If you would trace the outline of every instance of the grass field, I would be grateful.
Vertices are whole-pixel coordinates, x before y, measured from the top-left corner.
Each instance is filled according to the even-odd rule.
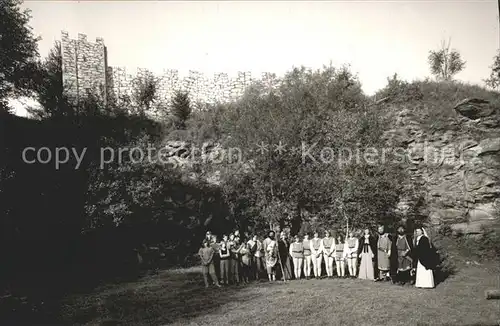
[[[67,299],[63,313],[64,323],[98,325],[132,324],[137,325],[162,325],[166,324],[191,325],[357,325],[500,325],[500,300],[484,300],[484,290],[494,288],[500,289],[499,271],[492,266],[463,265],[458,272],[433,289],[417,289],[409,285],[403,287],[386,283],[347,279],[296,281],[269,283],[264,281],[244,286],[230,286],[219,289],[214,288],[205,290],[199,268],[169,270],[163,271],[158,275],[146,277],[140,281],[101,288],[90,294]]]

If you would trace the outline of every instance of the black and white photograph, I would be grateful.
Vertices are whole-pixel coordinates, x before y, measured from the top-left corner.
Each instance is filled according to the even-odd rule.
[[[500,0],[221,1],[61,0],[0,0],[0,325],[177,325],[500,326]]]

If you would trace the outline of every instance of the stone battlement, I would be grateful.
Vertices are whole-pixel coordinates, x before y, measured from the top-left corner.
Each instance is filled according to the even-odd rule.
[[[153,74],[146,69],[138,68],[134,71],[130,71],[123,67],[108,66],[107,55],[107,49],[102,38],[96,38],[95,42],[88,41],[86,34],[78,34],[78,39],[70,39],[68,33],[63,31],[61,38],[63,65],[63,81],[67,95],[72,99],[77,102],[83,99],[89,91],[97,91],[104,101],[113,101],[120,102],[123,98],[132,94],[134,82],[138,79],[142,79]],[[187,75],[182,77],[176,69],[165,69],[161,75],[153,75],[158,82],[158,98],[160,102],[169,103],[176,91],[185,91],[189,93],[190,99],[193,103],[200,102],[212,104],[218,102],[227,102],[239,98],[250,84],[258,80],[271,88],[276,85],[276,75],[271,73],[263,73],[257,78],[253,77],[250,72],[239,72],[233,76],[226,73],[215,73],[212,77],[191,69]]]

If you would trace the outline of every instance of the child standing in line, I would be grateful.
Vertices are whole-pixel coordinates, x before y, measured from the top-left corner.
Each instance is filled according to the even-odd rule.
[[[294,274],[296,280],[299,280],[301,278],[303,261],[304,257],[304,249],[303,244],[300,240],[299,236],[295,234],[294,239],[295,240],[290,246],[289,253],[293,260]]]
[[[208,277],[209,275],[217,287],[220,287],[215,271],[215,267],[214,265],[213,258],[215,253],[213,248],[210,245],[210,241],[204,241],[202,247],[199,251],[199,255],[201,259],[202,265],[202,271],[206,289],[209,287]]]
[[[238,285],[240,282],[240,266],[241,260],[240,251],[242,248],[242,246],[236,238],[232,238],[234,239],[232,243],[230,248],[231,256],[231,263],[230,272],[232,280],[232,283]]]
[[[310,242],[308,234],[305,234],[302,242],[303,246],[304,254],[304,274],[306,279],[309,279],[311,274],[311,265],[312,261],[311,250],[311,242]]]
[[[348,266],[349,274],[351,278],[355,278],[357,275],[357,261],[358,255],[359,239],[354,236],[354,232],[351,230],[347,239],[346,240],[346,254]]]
[[[229,284],[229,278],[230,252],[226,245],[226,242],[221,242],[219,251],[220,259],[221,282],[226,285]]]
[[[252,258],[251,245],[247,243],[248,244],[242,244],[242,247],[240,251],[241,257],[242,275],[242,279],[245,284],[248,284],[250,279],[251,271]]]
[[[345,276],[345,260],[346,256],[345,244],[342,235],[339,233],[337,236],[335,250],[335,257],[336,265],[337,277],[342,278],[346,277]]]

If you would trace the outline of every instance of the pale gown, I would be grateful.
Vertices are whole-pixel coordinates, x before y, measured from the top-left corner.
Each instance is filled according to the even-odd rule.
[[[361,253],[361,260],[358,278],[361,279],[375,280],[374,272],[374,268],[372,259],[373,257],[373,253],[369,242],[369,238],[365,237],[360,244],[362,248]]]

